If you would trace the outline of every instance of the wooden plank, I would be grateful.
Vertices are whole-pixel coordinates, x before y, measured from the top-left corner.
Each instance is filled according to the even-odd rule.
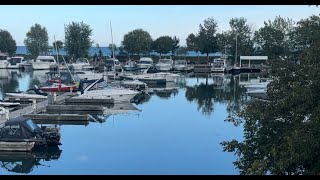
[[[0,151],[30,151],[34,148],[35,142],[0,142]]]
[[[109,104],[114,103],[114,99],[85,99],[75,98],[71,98],[69,99],[65,99],[65,103],[82,103],[86,104],[87,103],[91,103],[91,104],[93,103],[98,104],[102,103]]]
[[[47,107],[47,111],[102,111],[103,109],[104,108],[100,105],[48,105]]]
[[[56,125],[83,125],[85,126],[89,124],[89,121],[80,121],[74,120],[72,121],[68,120],[70,121],[61,120],[63,121],[59,120],[46,120],[40,119],[36,119],[32,121],[37,124],[48,124],[53,125],[51,124]]]
[[[39,113],[45,109],[48,104],[48,100],[45,100],[37,103],[36,102],[36,106],[37,108],[35,112],[34,111],[31,104],[28,106],[18,110],[10,112],[9,116],[11,120],[21,116],[32,113]],[[56,103],[62,102],[71,97],[77,96],[77,93],[69,92],[62,94],[58,96],[57,95]],[[0,123],[3,122],[5,122],[5,116],[0,116]]]
[[[88,119],[89,119],[87,115],[68,114],[27,114],[22,116],[30,118],[33,120],[44,120],[61,121],[88,121]]]

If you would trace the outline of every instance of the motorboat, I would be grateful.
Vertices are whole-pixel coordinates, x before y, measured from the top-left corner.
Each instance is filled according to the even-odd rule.
[[[29,90],[22,92],[16,92],[10,93],[6,93],[6,98],[10,98],[23,99],[46,99],[47,97],[47,93],[44,92],[38,89],[29,89]]]
[[[10,60],[10,56],[9,58],[8,55],[5,53],[1,53],[1,50],[0,52],[0,69],[6,69],[9,63],[8,61]]]
[[[19,106],[20,104],[21,103],[15,102],[8,102],[0,101],[0,107],[10,107]]]
[[[78,58],[75,63],[73,63],[70,65],[74,68],[73,69],[77,71],[78,70],[82,70],[86,69],[86,70],[90,69],[94,69],[93,68],[92,64],[91,66],[89,60],[86,58]]]
[[[121,64],[118,59],[112,58],[111,59],[107,59],[106,62],[105,67],[106,65],[106,70],[109,71],[122,71],[122,67]]]
[[[136,62],[134,61],[129,60],[127,63],[126,61],[126,63],[123,67],[124,70],[127,71],[136,71],[138,68]]]
[[[268,99],[267,90],[268,89],[254,89],[256,90],[251,90],[246,92],[249,96],[260,99],[266,100]]]
[[[212,72],[217,72],[221,73],[225,72],[227,66],[226,59],[227,58],[215,58],[212,64],[210,65],[212,66],[211,69]]]
[[[75,99],[100,99],[98,100],[105,99],[112,99],[114,103],[125,102],[130,102],[131,99],[139,93],[140,92],[124,88],[116,88],[111,86],[107,84],[106,83],[105,81],[101,82],[101,78],[95,82],[91,84],[84,89],[79,96],[73,97]],[[99,84],[97,83],[100,82]]]
[[[21,56],[13,56],[15,57],[11,57],[11,59],[7,61],[9,62],[7,66],[8,69],[17,69],[21,66],[19,65],[22,64],[26,63],[27,60],[23,59],[25,58]]]
[[[189,71],[193,69],[193,66],[188,66],[187,61],[185,60],[175,60],[174,63],[173,69],[176,71]]]
[[[141,57],[137,63],[138,70],[139,69],[144,69],[148,68],[153,65],[153,62],[152,58],[148,57]]]
[[[33,70],[47,70],[57,67],[58,65],[54,57],[52,56],[38,56],[34,62],[32,62],[32,66]]]
[[[161,72],[157,71],[157,69],[158,68],[150,66],[152,67],[150,67],[143,72],[144,75],[148,74],[150,76],[154,77],[158,77],[166,79],[166,82],[170,82],[175,81],[176,78],[179,77],[180,77],[180,75],[172,73],[166,72]]]
[[[169,71],[173,69],[173,60],[171,59],[159,59],[159,62],[155,65],[158,70],[163,71]]]
[[[45,126],[40,127],[31,120],[33,119],[23,117],[19,117],[14,119],[11,119],[0,125],[0,150],[7,150],[8,146],[12,143],[34,143],[34,147],[53,146],[61,145],[60,140],[61,139],[60,128]],[[22,151],[20,150],[26,151],[26,149],[16,149]],[[15,151],[15,149],[11,149],[9,151]]]

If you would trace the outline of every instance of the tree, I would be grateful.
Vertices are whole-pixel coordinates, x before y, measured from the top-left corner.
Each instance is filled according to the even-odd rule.
[[[186,46],[182,46],[180,47],[176,50],[176,54],[179,55],[183,55],[183,56],[187,55],[188,51],[188,50]]]
[[[147,31],[145,31],[142,29],[137,29],[135,30],[134,30],[125,34],[123,39],[122,44],[124,48],[127,52],[132,54],[135,53],[139,54],[140,55],[142,53],[149,52],[151,48],[152,39],[150,35]]]
[[[101,49],[99,49],[99,53],[98,51],[99,57],[103,57],[103,53]]]
[[[160,54],[160,58],[161,58],[161,54],[165,54],[171,52],[173,53],[177,48],[178,47],[179,39],[178,39],[175,37],[173,38],[169,36],[162,36],[153,41],[152,46],[153,49]]]
[[[179,47],[179,45],[180,39],[175,36],[171,39],[173,39],[173,42],[171,50],[172,54],[176,53],[175,52]]]
[[[14,54],[15,53],[17,48],[16,43],[16,41],[14,40],[9,32],[5,30],[1,30],[0,28],[0,51],[3,52],[7,52],[10,56]]]
[[[313,33],[304,34],[303,40],[312,40],[308,42],[310,46],[303,49],[297,55],[299,64],[291,57],[279,57],[271,61],[271,68],[270,75],[273,81],[267,86],[268,101],[251,101],[238,113],[235,122],[239,123],[243,122],[244,132],[244,140],[240,142],[236,140],[227,141],[222,143],[225,151],[233,152],[239,157],[234,164],[239,169],[241,174],[319,174],[320,166],[320,157],[318,151],[320,147],[320,131],[319,129],[320,123],[319,119],[320,115],[320,94],[318,93],[320,89],[320,73],[318,70],[320,67],[319,56],[320,58],[320,38],[312,39]],[[295,37],[302,38],[301,28],[305,28],[314,32],[318,31],[317,26],[310,27],[308,23],[307,27],[301,26],[296,29],[294,33],[299,36],[291,36],[289,41],[297,41]],[[307,20],[302,20],[297,23],[302,24]]]
[[[108,47],[111,52],[114,50],[115,52],[119,50],[119,48],[114,44],[109,44],[109,46]]]
[[[230,48],[229,49],[230,54],[235,55],[237,51],[237,56],[236,58],[238,63],[238,57],[242,55],[252,55],[254,51],[253,46],[253,32],[251,27],[247,23],[247,19],[246,19],[242,17],[240,18],[232,18],[229,22],[231,29],[228,33],[227,31],[228,43]]]
[[[189,34],[186,40],[187,48],[188,50],[197,52],[198,56],[198,62],[199,60],[199,55],[200,47],[199,42],[200,44],[199,40],[198,36],[197,36],[192,33],[190,34]]]
[[[207,18],[209,19],[204,20],[204,24],[202,26],[200,23],[199,27],[198,38],[199,43],[199,47],[200,51],[207,54],[207,59],[209,62],[209,53],[212,53],[217,52],[218,48],[217,39],[216,35],[218,28],[217,22],[212,18]]]
[[[72,22],[66,26],[65,35],[65,48],[68,54],[73,58],[88,57],[88,52],[93,42],[90,37],[92,34],[92,30],[89,25],[82,22]]]
[[[293,30],[293,24],[294,24],[292,20],[288,18],[286,19],[279,16],[278,16],[273,20],[275,21],[268,20],[268,22],[264,22],[264,27],[261,27],[259,30],[255,32],[254,36],[254,40],[257,45],[261,48],[261,54],[268,55],[270,60],[278,56],[282,56],[290,54],[290,44],[289,37]]]
[[[53,46],[54,50],[56,47],[58,51],[62,49],[63,48],[63,44],[64,44],[62,41],[58,40],[55,42],[53,42]]]
[[[41,53],[47,52],[49,44],[48,41],[48,34],[46,28],[41,26],[41,25],[36,23],[35,25],[30,28],[26,35],[27,37],[24,41],[24,43],[29,53],[34,57],[38,56]]]

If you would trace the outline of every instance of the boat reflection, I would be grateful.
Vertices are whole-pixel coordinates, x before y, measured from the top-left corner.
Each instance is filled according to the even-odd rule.
[[[37,168],[41,166],[46,167],[51,167],[44,164],[42,163],[46,161],[57,160],[60,158],[62,152],[63,151],[58,148],[60,147],[52,147],[48,148],[45,148],[35,149],[31,152],[1,152],[0,155],[0,167],[10,172],[19,173],[23,173],[27,174],[31,172],[32,172],[35,167]]]

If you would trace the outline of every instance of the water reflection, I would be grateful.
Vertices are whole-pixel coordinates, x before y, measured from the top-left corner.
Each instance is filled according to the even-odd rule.
[[[227,109],[229,113],[233,113],[235,111],[239,110],[240,106],[246,101],[245,94],[245,89],[240,87],[237,76],[234,76],[222,74],[208,74],[203,77],[196,76],[196,83],[192,86],[186,85],[186,93],[185,95],[187,100],[191,102],[195,102],[198,104],[198,108],[204,115],[209,116],[213,113],[214,109],[214,103],[223,103],[227,104]]]
[[[48,148],[36,149],[31,152],[1,152],[0,155],[0,164],[1,168],[6,170],[10,172],[19,173],[25,173],[27,174],[33,171],[34,168],[45,167],[51,167],[45,164],[46,161],[58,160],[59,159],[62,152],[58,147],[51,147],[53,148]]]

